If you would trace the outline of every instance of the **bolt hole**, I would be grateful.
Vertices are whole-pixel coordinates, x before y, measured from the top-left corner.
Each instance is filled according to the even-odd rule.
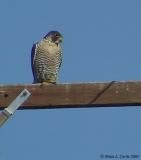
[[[7,92],[6,94],[5,92],[4,97],[7,98],[8,96]]]

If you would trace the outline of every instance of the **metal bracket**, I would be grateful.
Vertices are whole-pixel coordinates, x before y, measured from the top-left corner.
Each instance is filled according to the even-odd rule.
[[[0,113],[0,126],[2,126],[14,113],[28,98],[31,94],[27,89],[24,89],[15,99],[11,104]]]

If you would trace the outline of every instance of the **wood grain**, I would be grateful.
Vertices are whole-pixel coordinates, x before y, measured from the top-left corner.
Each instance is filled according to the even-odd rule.
[[[10,85],[8,86],[0,85],[0,109],[4,109],[3,108],[8,106],[24,88],[28,89],[31,94],[31,95],[27,101],[19,108],[22,109],[45,109],[66,108],[74,108],[95,107],[107,107],[128,106],[141,106],[141,81],[122,81],[120,82],[116,81],[113,81],[109,82],[105,82],[97,83],[93,82],[89,83],[63,84],[51,85],[47,85],[41,86],[40,84],[16,85]]]

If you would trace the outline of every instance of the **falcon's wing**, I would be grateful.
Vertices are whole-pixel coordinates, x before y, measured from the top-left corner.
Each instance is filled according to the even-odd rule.
[[[36,54],[36,44],[33,44],[31,52],[31,66],[34,79],[34,82],[32,83],[36,83],[37,81],[35,70],[34,65],[34,61]]]

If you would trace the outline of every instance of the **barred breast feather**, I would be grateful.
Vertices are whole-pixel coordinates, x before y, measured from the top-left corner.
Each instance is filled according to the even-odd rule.
[[[33,45],[32,50],[31,59],[32,63],[32,68],[34,79],[34,83],[41,83],[45,81],[46,82],[56,83],[60,66],[62,61],[62,50],[60,45],[57,45],[48,41],[44,40],[43,40],[38,43]]]

